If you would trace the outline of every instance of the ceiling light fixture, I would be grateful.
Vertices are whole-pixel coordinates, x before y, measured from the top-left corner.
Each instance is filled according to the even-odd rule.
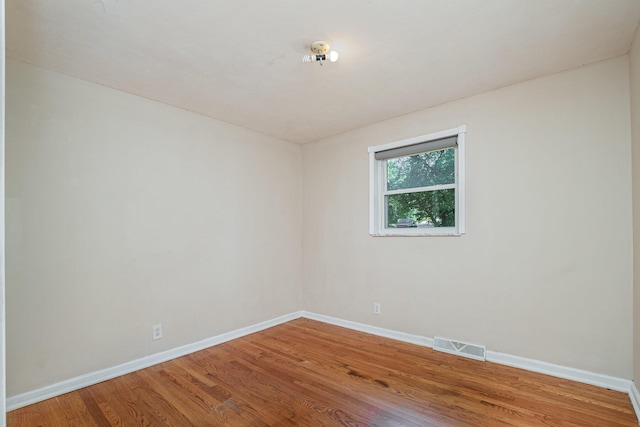
[[[311,55],[303,55],[302,60],[303,63],[318,61],[322,67],[324,61],[328,60],[331,62],[336,62],[339,56],[336,51],[329,51],[330,47],[329,44],[323,41],[314,41],[310,46],[310,50],[315,54]]]

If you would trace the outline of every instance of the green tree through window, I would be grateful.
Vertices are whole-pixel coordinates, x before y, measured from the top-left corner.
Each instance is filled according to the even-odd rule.
[[[398,194],[390,194],[386,195],[387,217],[387,226],[392,226],[402,219],[411,219],[417,224],[436,227],[455,227],[455,188],[440,189],[436,186],[455,184],[455,148],[447,149],[394,158],[387,160],[387,191],[404,190],[409,190]]]

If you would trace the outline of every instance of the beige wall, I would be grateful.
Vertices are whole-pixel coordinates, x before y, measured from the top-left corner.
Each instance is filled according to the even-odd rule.
[[[634,378],[636,386],[640,385],[640,29],[637,29],[630,56],[631,107],[631,125],[633,154],[632,158],[633,164],[633,216],[634,238],[634,351]]]
[[[419,335],[448,337],[483,344],[492,350],[624,378],[632,378],[632,238],[629,85],[629,64],[626,56],[512,86],[384,122],[303,147],[303,305],[306,310]],[[467,124],[467,234],[461,237],[369,237],[368,232],[368,168],[367,147],[463,125]],[[372,302],[380,302],[382,315],[372,315]]]
[[[301,250],[300,147],[159,103],[9,60],[7,74],[7,342],[8,392],[10,396],[249,325],[300,309]],[[164,328],[164,339],[151,341],[151,327],[160,322]]]
[[[0,0],[0,107],[0,224],[2,229],[0,229],[0,426],[4,426],[6,422],[6,348],[5,344],[6,328],[6,318],[5,314],[6,310],[5,293],[5,232],[4,228],[5,206],[4,186],[5,178],[5,110],[5,19],[4,15],[5,5],[4,0]]]
[[[7,338],[8,396],[14,395],[301,309],[424,336],[438,335],[485,344],[492,350],[632,379],[632,238],[629,85],[629,57],[621,57],[422,111],[301,147],[174,108],[10,60],[7,79]],[[368,236],[368,146],[455,127],[467,124],[467,234],[461,237],[375,238]],[[166,338],[151,341],[151,326],[162,322]],[[637,42],[630,69],[638,75]],[[372,315],[372,302],[382,303],[382,315]],[[631,96],[637,106],[638,89],[635,85]]]

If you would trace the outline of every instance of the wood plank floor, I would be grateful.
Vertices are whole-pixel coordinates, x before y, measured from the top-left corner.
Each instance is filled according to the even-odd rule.
[[[149,368],[10,412],[7,416],[8,426],[285,426],[595,426],[638,426],[629,398],[626,394],[490,363],[480,362],[436,352],[431,349],[382,338],[305,319],[297,320]]]

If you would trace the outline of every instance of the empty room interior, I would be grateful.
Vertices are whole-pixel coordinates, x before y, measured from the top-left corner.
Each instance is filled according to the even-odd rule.
[[[184,356],[264,333],[277,342],[279,332],[304,329],[310,334],[345,334],[344,345],[384,338],[384,346],[431,351],[441,340],[451,353],[445,357],[479,366],[505,366],[624,394],[636,425],[640,398],[636,381],[640,376],[640,0],[449,0],[259,1],[5,0],[5,270],[6,410],[9,414],[86,387]],[[404,167],[437,152],[428,173],[451,174],[444,180],[408,185]],[[414,409],[408,425],[474,425],[448,416],[427,424],[427,414]],[[274,418],[263,425],[305,424],[300,411]],[[307,418],[309,425],[339,425],[338,419]],[[339,385],[358,380],[350,373],[333,380]],[[353,425],[368,425],[346,406],[343,413],[354,417]],[[469,359],[465,349],[478,350],[481,361]],[[393,390],[391,375],[379,384]]]

